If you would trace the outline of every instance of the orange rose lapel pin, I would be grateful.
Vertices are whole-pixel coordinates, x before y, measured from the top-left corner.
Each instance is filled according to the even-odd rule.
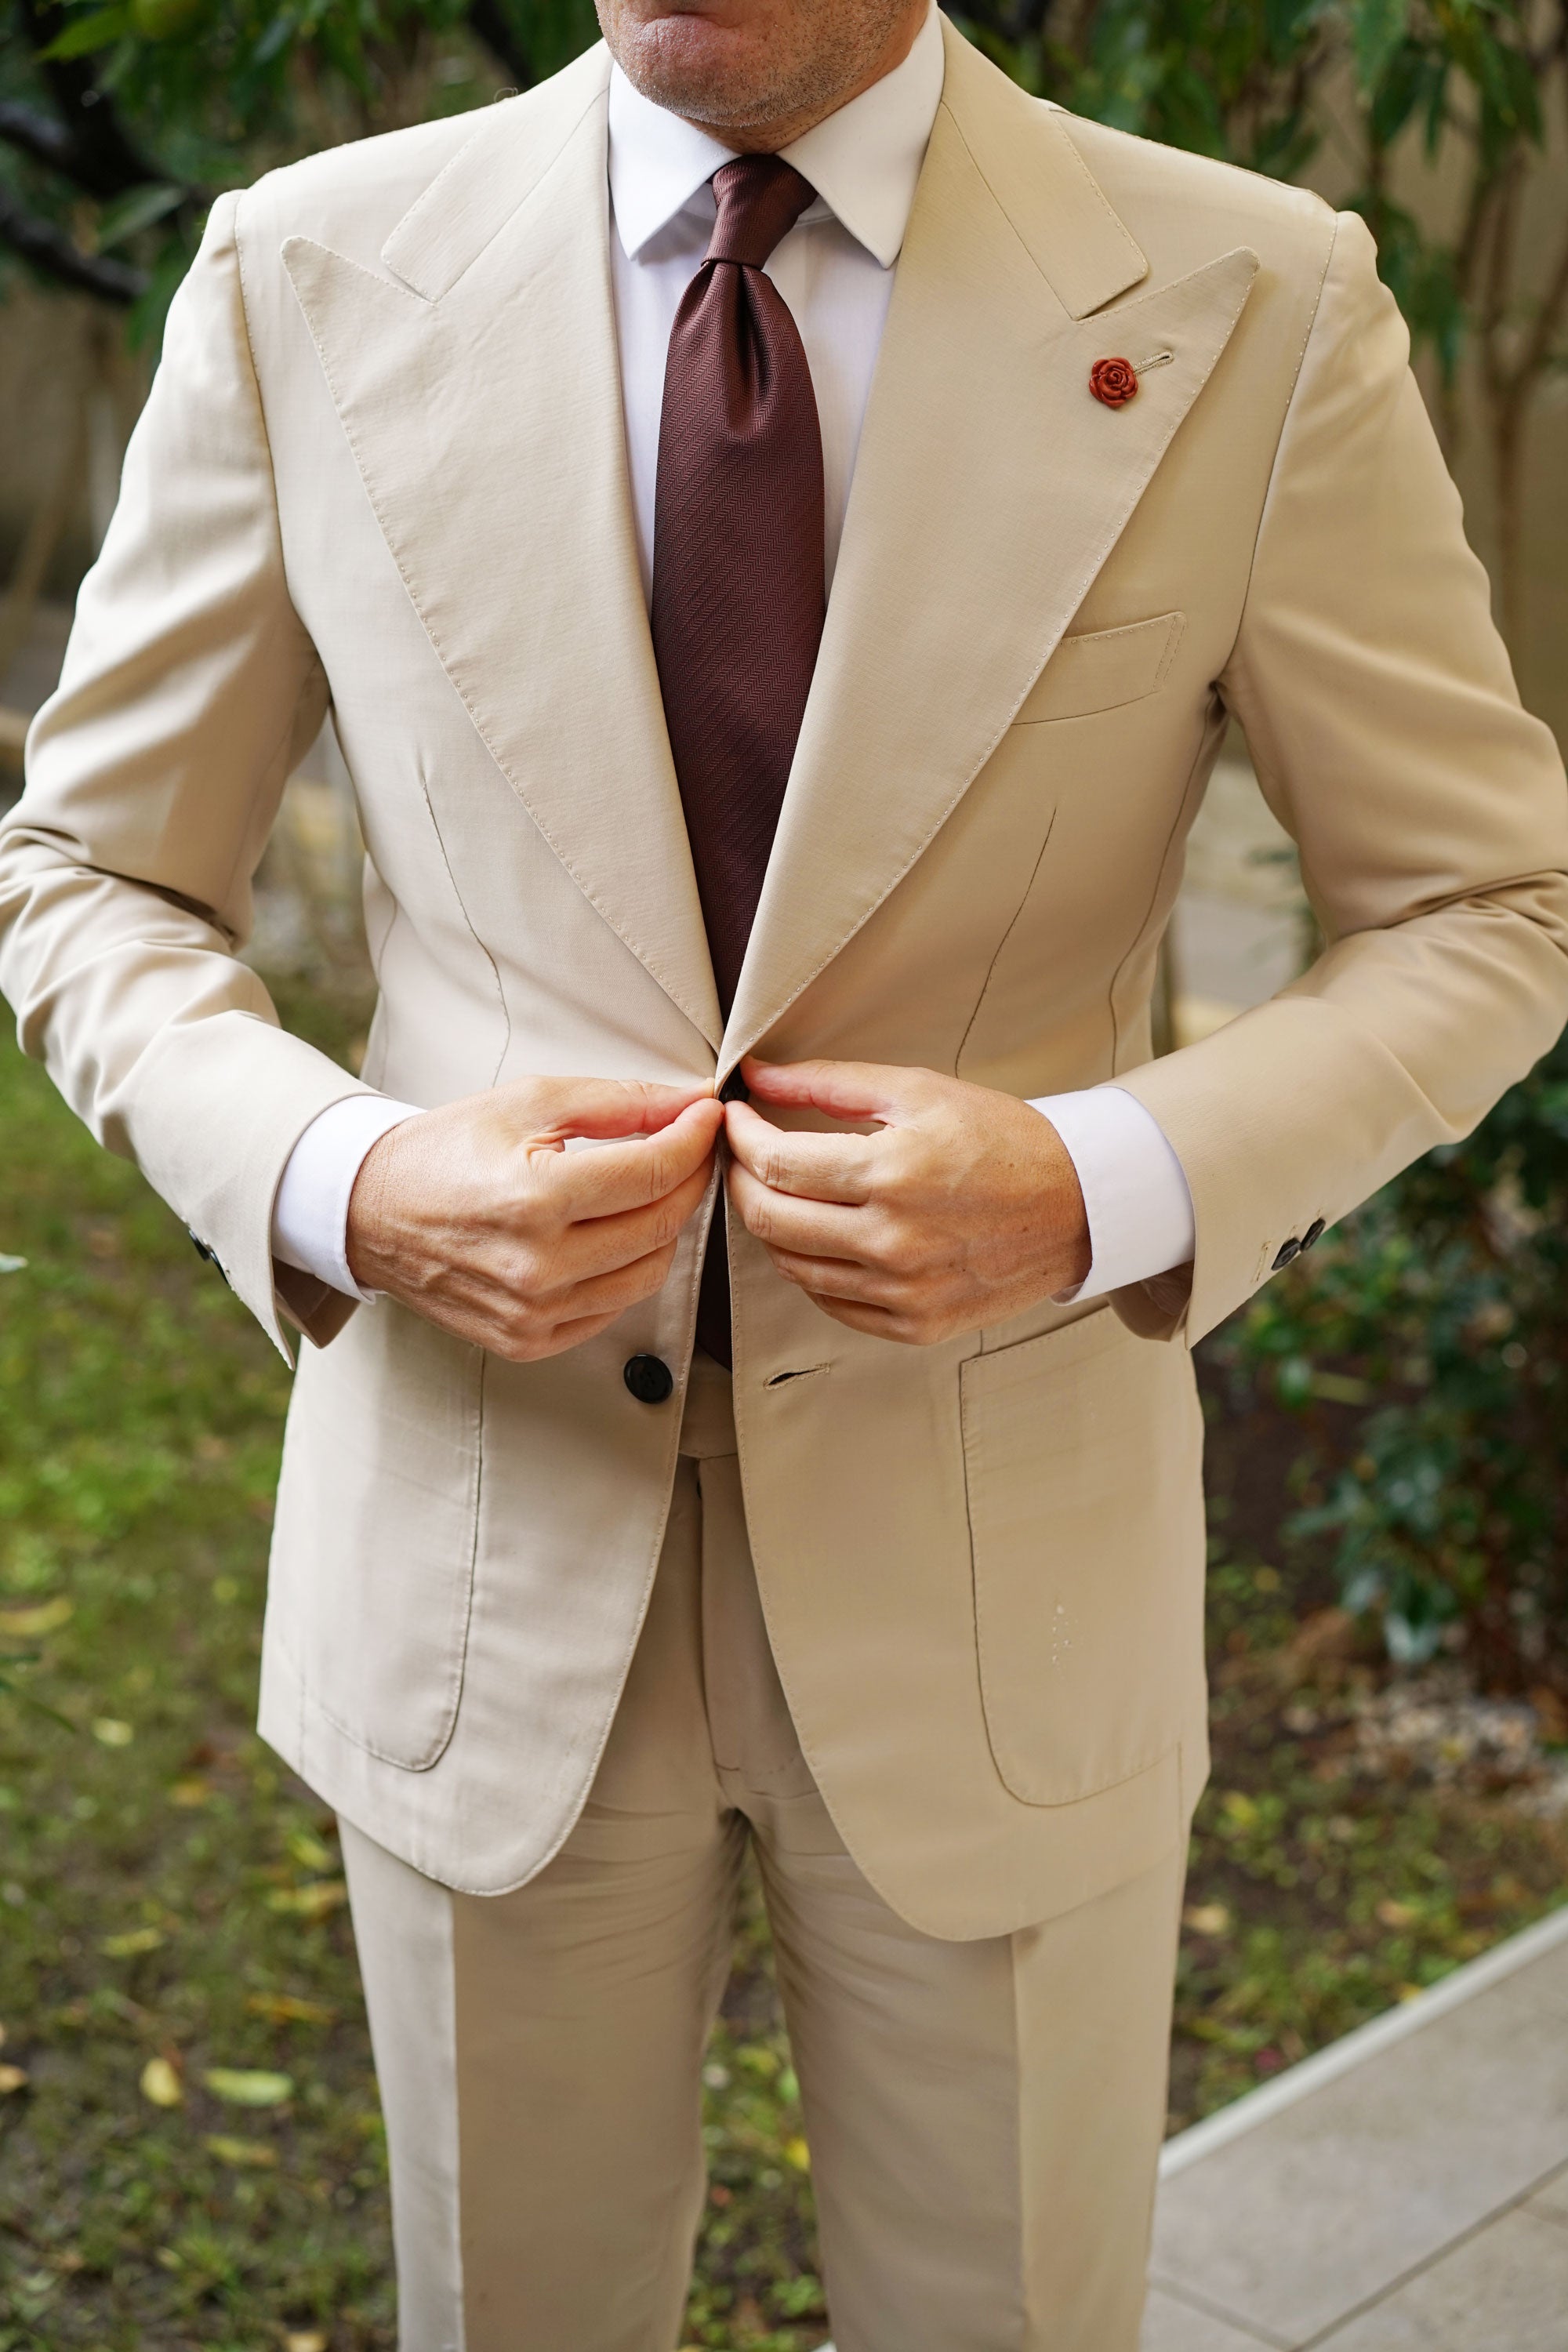
[[[1110,356],[1095,361],[1089,372],[1089,385],[1092,395],[1104,405],[1114,410],[1123,407],[1139,393],[1141,374],[1169,362],[1175,357],[1171,350],[1162,350],[1135,364],[1123,357]]]
[[[1094,397],[1108,408],[1120,409],[1136,396],[1139,387],[1138,376],[1131,363],[1123,357],[1102,357],[1094,362],[1089,373],[1089,388]]]

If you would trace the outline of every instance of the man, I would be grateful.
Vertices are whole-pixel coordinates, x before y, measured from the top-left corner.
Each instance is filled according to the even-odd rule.
[[[919,0],[601,0],[606,47],[503,107],[314,158],[214,207],[3,854],[4,978],[25,1036],[106,1142],[134,1155],[280,1347],[288,1315],[306,1330],[280,1489],[261,1705],[267,1737],[339,1811],[386,2109],[406,2352],[670,2352],[702,2189],[697,2084],[746,1841],[759,1856],[802,2084],[838,2352],[1132,2352],[1138,2331],[1186,1828],[1205,1772],[1200,1437],[1188,1346],[1413,1155],[1464,1131],[1554,1037],[1568,1010],[1568,801],[1547,732],[1522,714],[1363,227],[1304,194],[1081,122],[1023,96]],[[1295,838],[1330,946],[1300,982],[1201,1045],[1152,1062],[1148,1000],[1188,826],[1230,713]],[[281,784],[329,707],[360,797],[379,1003],[362,1085],[284,1033],[237,951]]]

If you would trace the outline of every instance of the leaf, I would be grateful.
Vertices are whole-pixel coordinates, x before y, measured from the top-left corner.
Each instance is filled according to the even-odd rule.
[[[74,1601],[62,1595],[47,1601],[0,1612],[0,1635],[19,1638],[40,1636],[56,1630],[69,1621],[74,1613]]]
[[[167,1792],[169,1802],[182,1809],[195,1809],[205,1805],[214,1794],[210,1783],[199,1777],[189,1777],[172,1783]]]
[[[152,42],[165,40],[185,28],[202,11],[206,0],[128,0],[131,26],[141,38]]]
[[[298,1829],[289,1833],[287,1842],[289,1853],[302,1868],[317,1872],[331,1871],[333,1856],[320,1838],[309,1831]]]
[[[252,2168],[275,2167],[279,2161],[277,2151],[268,2144],[220,2135],[205,2135],[203,2143],[209,2152],[221,2161],[237,2168]]]
[[[331,2006],[295,1995],[261,1992],[247,1996],[247,2007],[253,2013],[263,2017],[273,2022],[300,2022],[328,2024],[335,2021],[338,2012]]]
[[[91,1727],[94,1738],[106,1747],[116,1748],[127,1748],[134,1738],[133,1726],[122,1720],[112,1718],[100,1718],[94,1721]]]
[[[96,242],[99,252],[106,251],[162,219],[176,208],[183,199],[184,190],[169,184],[154,184],[132,189],[106,205],[99,218]]]
[[[113,5],[94,10],[76,20],[38,54],[43,60],[66,60],[89,54],[121,38],[129,30],[130,14],[126,5]]]
[[[142,2096],[154,2105],[166,2110],[183,2105],[184,2091],[178,2074],[170,2061],[163,2056],[154,2056],[146,2063],[140,2078],[140,2087]]]
[[[1363,93],[1373,91],[1405,39],[1410,0],[1356,0],[1352,9],[1352,37],[1357,83]]]
[[[346,1884],[341,1879],[313,1881],[299,1887],[276,1889],[267,1895],[267,1907],[273,1911],[290,1914],[310,1919],[320,1919],[347,1901]]]
[[[285,2074],[258,2070],[239,2070],[218,2068],[207,2070],[202,2078],[207,2089],[216,2096],[230,2104],[257,2108],[269,2107],[283,2104],[293,2095],[295,2085],[292,2078]]]
[[[1227,1906],[1219,1903],[1209,1903],[1188,1907],[1184,1915],[1185,1924],[1195,1933],[1207,1937],[1217,1937],[1227,1933],[1231,1924],[1231,1916]]]
[[[27,2087],[29,2078],[26,2070],[16,2064],[5,2063],[0,2065],[0,2097],[10,2095]]]
[[[160,1948],[167,1940],[163,1931],[153,1925],[118,1933],[100,1939],[99,1948],[103,1955],[112,1958],[132,1957]]]
[[[783,2153],[787,2162],[795,2168],[802,2171],[809,2171],[811,2162],[808,2144],[803,2137],[794,2137],[784,2144]]]

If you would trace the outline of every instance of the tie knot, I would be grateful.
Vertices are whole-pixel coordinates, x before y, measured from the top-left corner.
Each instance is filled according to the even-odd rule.
[[[712,176],[718,215],[706,257],[710,261],[726,261],[761,269],[784,235],[813,200],[815,191],[800,173],[775,155],[744,156],[722,166]]]

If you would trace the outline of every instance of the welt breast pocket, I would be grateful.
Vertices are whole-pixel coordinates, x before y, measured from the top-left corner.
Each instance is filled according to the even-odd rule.
[[[1167,677],[1186,625],[1184,613],[1173,612],[1109,629],[1065,635],[1049,658],[1016,716],[1015,725],[1030,726],[1095,714],[1136,701],[1157,691]]]

